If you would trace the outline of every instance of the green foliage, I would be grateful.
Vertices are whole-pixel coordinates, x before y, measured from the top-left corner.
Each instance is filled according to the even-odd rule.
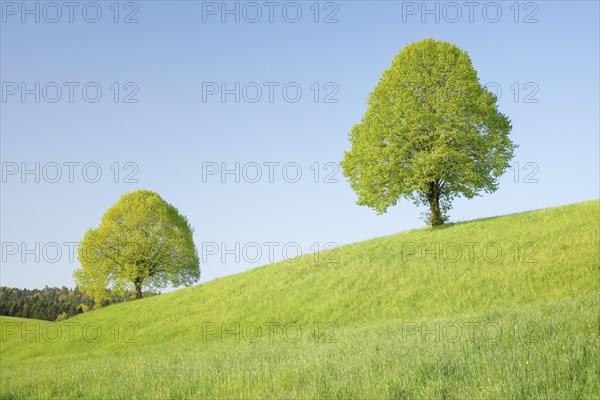
[[[188,286],[198,281],[200,277],[199,261],[192,235],[193,230],[185,217],[179,214],[177,209],[163,200],[158,194],[147,190],[139,190],[123,195],[115,205],[106,211],[98,228],[87,231],[78,249],[78,257],[82,267],[74,272],[75,282],[81,290],[93,296],[97,304],[109,298],[112,293],[123,296],[127,293],[133,292],[137,298],[141,298],[143,288],[150,290],[165,288],[170,284],[176,287],[181,285]]]
[[[66,287],[56,288],[46,286],[44,289],[20,289],[0,286],[0,315],[5,316],[42,320],[55,321],[62,313],[67,318],[86,312],[95,305],[93,298],[77,289],[72,290]],[[111,293],[109,299],[103,301],[100,305],[105,306],[116,303],[131,300],[132,296],[117,296]],[[155,295],[156,293],[145,291],[144,297]]]
[[[0,317],[3,342],[0,348],[0,398],[289,398],[387,398],[522,399],[526,398],[597,399],[600,388],[600,338],[598,330],[600,299],[598,252],[600,244],[600,200],[575,205],[456,224],[437,229],[416,230],[345,246],[333,254],[306,255],[292,262],[283,262],[140,301],[117,304],[71,318],[67,323],[75,326],[73,342],[65,322],[58,323],[64,334],[59,342],[42,341],[45,322]],[[466,252],[455,262],[407,251],[415,244],[431,249],[478,241],[472,260]],[[236,327],[254,323],[264,327],[259,341],[250,342],[235,335]],[[299,341],[282,340],[281,325],[294,322],[303,330]],[[206,321],[224,327],[231,333],[204,340],[203,325]],[[480,251],[490,242],[501,247],[502,255],[492,263]],[[425,324],[429,334],[404,335],[407,323]],[[85,340],[81,334],[92,324],[103,331],[98,341]],[[449,340],[453,326],[463,327],[458,341]],[[266,323],[281,324],[272,341]],[[23,340],[22,332],[34,332],[37,323],[41,338],[36,343],[31,333]],[[523,251],[526,243],[536,244],[527,251],[512,252],[518,243]],[[476,326],[473,340],[468,333],[467,324]],[[16,324],[23,324],[21,331],[9,334]],[[325,337],[316,340],[316,326]]]
[[[63,312],[57,316],[55,320],[57,322],[63,321],[67,319],[68,317],[67,313],[65,312]]]
[[[65,314],[67,318],[85,311],[82,307],[87,307],[93,305],[93,299],[89,296],[77,290],[72,290],[66,287],[58,288],[51,288],[47,286],[42,289],[20,289],[0,286],[0,315],[25,318],[29,318],[53,321],[61,314]]]
[[[429,205],[429,223],[434,226],[444,222],[453,199],[459,195],[471,199],[482,192],[492,193],[497,189],[498,179],[509,166],[515,146],[508,137],[511,127],[509,119],[498,111],[495,96],[481,85],[467,52],[450,43],[428,39],[406,46],[394,59],[390,68],[385,71],[368,99],[368,108],[360,123],[355,125],[350,132],[351,150],[345,153],[341,164],[344,174],[358,197],[357,204],[368,206],[383,214],[401,198],[412,200],[416,205]]]

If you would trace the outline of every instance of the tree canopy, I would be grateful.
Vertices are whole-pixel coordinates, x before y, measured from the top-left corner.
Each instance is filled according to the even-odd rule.
[[[78,248],[78,257],[81,267],[74,272],[75,281],[79,289],[93,296],[97,304],[114,294],[134,293],[136,298],[142,298],[142,289],[151,290],[164,288],[170,285],[175,286],[190,285],[198,281],[200,277],[199,259],[192,235],[193,231],[187,219],[179,213],[177,209],[163,200],[157,193],[147,190],[138,190],[122,196],[117,203],[107,210],[103,216],[99,228],[87,230]]]
[[[448,42],[427,39],[408,45],[398,53],[389,69],[384,72],[368,99],[368,107],[360,123],[354,125],[350,132],[351,150],[346,152],[341,163],[344,174],[358,197],[357,204],[368,206],[383,214],[401,198],[411,200],[418,205],[428,205],[427,221],[434,227],[447,221],[447,213],[455,196],[463,196],[470,199],[484,192],[491,193],[497,190],[499,178],[509,166],[515,146],[509,138],[511,127],[509,119],[498,110],[496,97],[481,84],[467,52]]]

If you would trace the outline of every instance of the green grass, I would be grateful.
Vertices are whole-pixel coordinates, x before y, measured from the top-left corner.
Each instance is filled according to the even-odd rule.
[[[179,291],[86,313],[57,324],[41,321],[1,317],[0,382],[1,398],[358,398],[600,398],[600,281],[600,200],[568,206],[450,225],[439,229],[423,229],[349,245],[336,251],[304,256],[294,262],[282,262]],[[58,328],[63,332],[59,340],[51,342]],[[98,341],[92,341],[96,331],[103,332]]]

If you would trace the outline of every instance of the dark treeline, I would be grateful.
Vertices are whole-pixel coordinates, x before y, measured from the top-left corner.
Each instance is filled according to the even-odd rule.
[[[92,298],[86,294],[81,292],[77,289],[73,290],[63,286],[62,288],[52,288],[47,286],[43,289],[19,289],[0,286],[0,315],[53,321],[62,320],[87,311],[93,308],[95,304]],[[125,301],[130,300],[132,297],[115,297],[110,300],[102,303],[102,306]],[[144,298],[153,294],[151,293],[144,293]]]

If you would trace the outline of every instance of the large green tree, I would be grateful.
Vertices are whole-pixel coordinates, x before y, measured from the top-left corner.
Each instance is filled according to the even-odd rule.
[[[368,206],[383,214],[401,198],[412,200],[415,204],[428,206],[427,221],[433,226],[442,225],[447,219],[447,213],[455,196],[463,196],[470,199],[482,192],[492,193],[498,188],[498,179],[509,166],[515,146],[508,137],[511,127],[509,119],[498,111],[496,96],[481,85],[467,52],[448,42],[428,39],[408,45],[398,53],[389,69],[384,72],[368,99],[368,107],[360,123],[353,126],[350,133],[351,150],[345,153],[341,164],[344,173],[358,197],[357,204]]]
[[[106,211],[98,228],[88,230],[78,248],[78,257],[81,267],[74,272],[75,281],[80,290],[93,296],[97,304],[106,299],[112,294],[122,295],[132,291],[137,299],[142,297],[142,289],[158,289],[173,286],[190,285],[198,281],[200,277],[199,259],[192,235],[193,231],[187,219],[179,213],[177,209],[163,200],[157,193],[146,190],[138,190],[122,196],[119,201]]]

